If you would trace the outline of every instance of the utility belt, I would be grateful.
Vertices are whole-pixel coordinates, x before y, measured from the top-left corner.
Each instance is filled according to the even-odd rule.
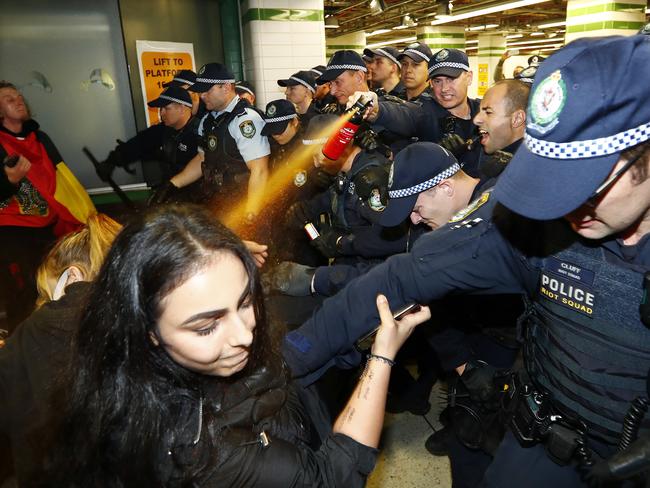
[[[525,371],[510,372],[509,381],[504,385],[501,403],[503,420],[508,426],[522,447],[528,447],[542,443],[551,460],[560,465],[566,465],[575,461],[581,466],[591,466],[593,453],[587,444],[587,428],[584,422],[563,414],[554,404],[550,394],[535,386]]]
[[[204,189],[207,194],[213,194],[221,191],[225,187],[234,187],[236,189],[247,183],[250,175],[245,171],[237,172],[229,171],[225,169],[204,163],[202,163],[202,172],[204,183]]]

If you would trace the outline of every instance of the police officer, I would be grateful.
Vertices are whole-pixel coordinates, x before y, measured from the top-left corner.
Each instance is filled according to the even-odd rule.
[[[193,104],[189,93],[178,86],[170,85],[155,99],[148,102],[148,106],[160,109],[161,123],[152,126],[140,132],[126,142],[118,145],[109,155],[107,159],[99,164],[96,169],[99,177],[103,180],[108,180],[116,167],[127,168],[133,162],[139,160],[146,164],[145,173],[149,173],[150,163],[155,162],[156,168],[152,168],[151,172],[157,173],[150,183],[155,186],[161,182],[167,180],[182,170],[189,161],[197,155],[197,121],[192,115]],[[171,195],[160,190],[152,198],[151,203],[160,203]],[[175,196],[182,199],[191,197],[190,193]]]
[[[517,80],[501,80],[488,89],[480,103],[480,111],[474,116],[473,123],[478,128],[482,150],[479,159],[478,171],[480,177],[484,181],[494,178],[502,172],[523,141],[526,123],[526,108],[530,91],[530,85]]]
[[[286,99],[295,105],[297,113],[303,126],[307,126],[311,118],[319,113],[314,103],[313,97],[316,91],[315,75],[310,71],[298,71],[290,76],[288,79],[282,79],[277,81],[278,85],[285,88]]]
[[[650,106],[644,102],[650,94],[646,80],[650,75],[650,44],[645,36],[578,39],[547,59],[539,68],[529,102],[526,140],[500,177],[494,191],[470,206],[443,228],[421,237],[410,254],[394,256],[345,288],[340,294],[324,302],[323,307],[298,330],[286,335],[283,353],[295,375],[304,376],[328,364],[349,364],[358,361],[353,351],[345,357],[334,357],[349,349],[350,342],[376,325],[378,317],[363,306],[380,290],[395,308],[411,301],[426,303],[449,293],[525,293],[527,310],[522,319],[524,368],[508,385],[510,428],[484,476],[483,486],[582,486],[579,472],[600,457],[609,457],[616,449],[631,401],[646,394],[646,380],[650,366],[650,318],[645,307],[640,308],[644,273],[650,272],[650,131]],[[648,418],[633,420],[643,436],[650,430]],[[631,64],[641,70],[638,78],[630,79],[626,71]]]
[[[406,100],[413,102],[417,102],[423,93],[429,93],[429,76],[428,71],[429,63],[433,55],[430,48],[425,43],[411,43],[396,57],[401,64],[401,76],[402,82],[405,88]]]
[[[372,225],[377,223],[386,202],[386,189],[388,178],[389,162],[384,155],[378,152],[364,150],[360,142],[356,142],[348,147],[341,157],[342,164],[334,182],[328,190],[306,202],[298,202],[289,209],[288,221],[294,228],[302,229],[306,222],[317,223],[319,214],[328,213],[331,220],[331,225],[321,224],[319,229],[320,235],[310,243],[327,258],[338,258],[338,262],[357,262],[358,256],[375,257],[388,255],[392,253],[386,250],[388,244],[382,242],[379,233]],[[372,175],[377,192],[369,198],[360,198],[353,181],[362,171]]]
[[[335,98],[330,94],[329,84],[326,83],[321,85],[316,84],[316,91],[313,98],[314,105],[318,113],[323,114],[330,111],[336,112],[338,109]],[[308,70],[314,74],[315,79],[321,76],[326,70],[326,66],[322,65],[318,65]]]
[[[374,90],[379,96],[388,95],[404,99],[406,98],[406,89],[400,78],[401,64],[398,59],[399,53],[397,49],[390,47],[371,49],[367,48],[363,50],[364,56],[370,57],[369,70],[372,74],[373,86]]]
[[[260,114],[236,95],[234,75],[223,65],[218,63],[210,63],[203,66],[197,74],[196,83],[189,89],[200,94],[210,112],[204,116],[200,123],[198,134],[202,139],[199,152],[186,166],[182,171],[171,178],[167,184],[179,188],[186,186],[196,181],[203,176],[203,182],[209,198],[215,196],[219,205],[236,202],[238,198],[246,198],[246,220],[253,221],[259,210],[261,199],[264,195],[268,172],[268,163],[270,148],[267,138],[261,134],[264,123]]]
[[[335,98],[337,103],[337,109],[335,113],[342,114],[349,97],[358,91],[368,92],[369,90],[367,79],[368,70],[361,56],[353,50],[341,50],[335,52],[330,59],[323,74],[315,80],[317,85],[329,84],[329,94]],[[329,110],[325,111],[329,113],[333,113]]]
[[[186,69],[180,71],[174,75],[173,79],[161,85],[165,88],[175,86],[186,90],[196,82],[196,72]],[[193,106],[192,109],[192,115],[196,117],[199,121],[206,112],[205,104],[200,99],[198,94],[190,91],[189,93],[192,99]]]
[[[251,107],[255,107],[255,103],[256,97],[254,90],[251,84],[245,81],[237,81],[235,85],[235,90],[240,99],[247,101]]]
[[[469,68],[468,58],[464,52],[454,49],[441,49],[431,60],[429,66],[429,75],[432,79],[432,96],[424,92],[418,100],[419,104],[400,104],[381,102],[374,104],[367,119],[379,126],[387,128],[405,137],[417,136],[418,140],[439,143],[444,146],[449,146],[443,141],[451,135],[456,135],[464,141],[465,146],[461,151],[451,150],[463,165],[465,171],[472,176],[478,176],[478,160],[480,149],[479,144],[473,144],[470,151],[467,141],[471,139],[477,139],[477,129],[472,122],[472,118],[478,111],[480,101],[467,98],[467,90],[472,80],[472,74]],[[413,55],[420,50],[408,47],[403,53]],[[402,60],[406,69],[406,60]]]

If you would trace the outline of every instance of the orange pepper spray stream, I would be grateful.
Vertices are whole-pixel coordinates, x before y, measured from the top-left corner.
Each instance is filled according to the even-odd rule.
[[[252,207],[256,209],[258,215],[263,215],[262,209],[271,205],[285,194],[293,183],[293,179],[296,172],[308,168],[313,164],[313,155],[322,148],[317,145],[311,146],[305,145],[296,149],[287,159],[291,162],[275,171],[268,180],[263,194],[254,196],[255,200]],[[234,232],[239,234],[247,224],[246,218],[248,197],[244,196],[240,201],[235,203],[224,215],[223,223]],[[337,132],[357,111],[351,111],[342,115],[321,131],[315,138],[320,139],[328,138],[332,133]]]

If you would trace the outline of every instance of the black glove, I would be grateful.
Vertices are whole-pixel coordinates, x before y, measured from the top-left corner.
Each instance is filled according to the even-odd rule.
[[[169,180],[168,180],[156,188],[152,193],[147,202],[147,206],[151,207],[152,206],[159,205],[170,201],[172,197],[179,189]]]
[[[378,137],[376,132],[369,128],[365,130],[359,131],[355,134],[354,140],[354,144],[367,152],[371,152],[376,150],[378,146],[377,136]]]
[[[457,134],[452,133],[447,135],[440,141],[439,145],[446,149],[450,152],[458,159],[468,151],[467,141]]]
[[[586,474],[585,479],[588,485],[592,488],[617,487],[622,485],[623,480],[631,479],[636,476],[642,476],[650,467],[650,436],[645,435],[635,441],[625,449],[614,454],[610,458],[597,462],[590,471]]]
[[[321,226],[320,232],[320,236],[310,242],[310,244],[322,254],[325,258],[334,258],[342,255],[340,247],[337,243],[343,237],[342,233],[335,230],[328,226]]]
[[[99,162],[96,167],[96,172],[99,178],[103,181],[108,181],[111,177],[113,172],[116,167],[124,167],[125,165],[121,155],[118,150],[112,150],[104,161]]]
[[[321,169],[317,169],[313,175],[313,181],[317,187],[324,190],[329,188],[334,182],[336,176],[329,173]]]
[[[299,201],[291,205],[287,211],[286,218],[286,224],[289,228],[296,229],[304,229],[305,224],[314,220],[315,216],[310,211],[306,203],[307,202]]]
[[[355,186],[355,191],[358,196],[365,201],[369,201],[374,196],[378,193],[382,205],[386,207],[388,200],[388,188],[389,170],[384,166],[368,166],[356,174],[352,180]]]
[[[469,393],[471,400],[487,407],[496,406],[494,405],[498,400],[498,394],[494,384],[494,378],[497,370],[492,366],[482,361],[471,360],[467,363],[463,374],[459,377],[467,389]]]
[[[311,293],[311,282],[316,269],[315,268],[292,262],[285,261],[280,263],[262,276],[262,284],[265,292],[275,292],[290,296],[309,296]]]
[[[503,151],[496,151],[488,156],[481,164],[480,171],[486,176],[492,178],[498,177],[513,157],[511,153]]]

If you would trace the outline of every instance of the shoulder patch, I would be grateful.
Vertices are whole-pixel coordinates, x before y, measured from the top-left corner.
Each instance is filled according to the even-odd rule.
[[[491,192],[490,191],[486,191],[479,197],[472,202],[465,208],[460,211],[451,218],[449,222],[452,223],[456,223],[461,221],[473,213],[486,203],[489,200]]]
[[[255,126],[251,120],[247,120],[239,124],[239,128],[242,135],[247,138],[251,138],[256,134],[256,130]]]

